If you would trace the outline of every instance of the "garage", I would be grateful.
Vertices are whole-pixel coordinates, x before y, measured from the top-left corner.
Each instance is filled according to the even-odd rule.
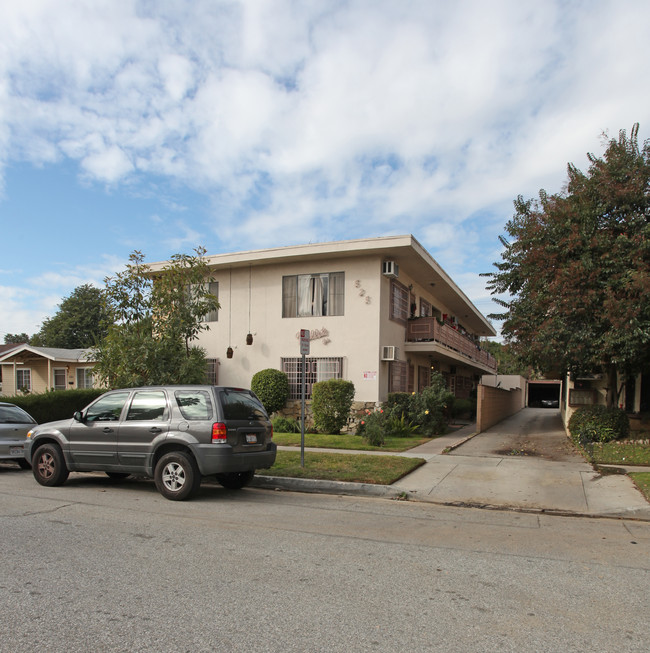
[[[537,408],[559,408],[560,404],[561,390],[562,383],[561,380],[529,380],[528,385],[528,407]]]

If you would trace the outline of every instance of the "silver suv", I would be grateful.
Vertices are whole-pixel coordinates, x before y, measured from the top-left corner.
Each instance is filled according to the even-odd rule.
[[[43,486],[58,486],[65,482],[70,472],[104,471],[110,478],[123,478],[131,474],[145,475],[153,478],[160,493],[171,501],[189,499],[198,491],[202,476],[214,475],[224,487],[238,489],[250,482],[256,469],[271,467],[275,461],[277,447],[272,441],[272,425],[260,401],[249,389],[214,386],[164,386],[113,390],[102,395],[82,411],[76,413],[72,419],[42,424],[29,431],[25,458],[32,461],[33,476]]]

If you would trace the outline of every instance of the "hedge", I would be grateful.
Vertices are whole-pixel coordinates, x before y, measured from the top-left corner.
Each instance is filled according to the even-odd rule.
[[[106,389],[76,389],[51,391],[40,394],[32,394],[4,397],[0,397],[0,401],[17,405],[28,413],[39,423],[71,418],[76,411],[81,410],[106,391]]]

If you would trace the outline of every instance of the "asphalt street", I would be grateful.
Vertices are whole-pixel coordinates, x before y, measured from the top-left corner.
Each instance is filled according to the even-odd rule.
[[[0,649],[4,652],[170,651],[377,652],[589,651],[645,652],[650,635],[646,601],[650,577],[650,524],[636,520],[581,518],[439,506],[431,503],[372,498],[298,493],[247,488],[237,493],[210,484],[203,487],[195,501],[176,503],[161,498],[151,481],[128,479],[116,482],[100,474],[73,474],[62,488],[43,488],[28,473],[0,464],[0,524],[4,557],[0,579]]]

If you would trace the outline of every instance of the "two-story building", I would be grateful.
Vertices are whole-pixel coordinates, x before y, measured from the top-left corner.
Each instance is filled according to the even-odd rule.
[[[467,397],[483,374],[496,372],[496,360],[479,346],[479,337],[497,335],[490,323],[412,235],[404,235],[276,248],[207,256],[213,280],[210,291],[219,298],[220,309],[205,317],[210,330],[202,333],[197,344],[205,348],[210,364],[209,381],[213,383],[248,386],[254,373],[265,368],[282,369],[289,377],[292,398],[299,398],[301,377],[300,330],[310,331],[310,350],[307,359],[307,397],[314,382],[338,377],[354,382],[357,402],[376,403],[384,400],[389,392],[419,390],[428,385],[432,369],[441,372],[457,397]],[[166,263],[152,264],[152,271],[160,270]]]

